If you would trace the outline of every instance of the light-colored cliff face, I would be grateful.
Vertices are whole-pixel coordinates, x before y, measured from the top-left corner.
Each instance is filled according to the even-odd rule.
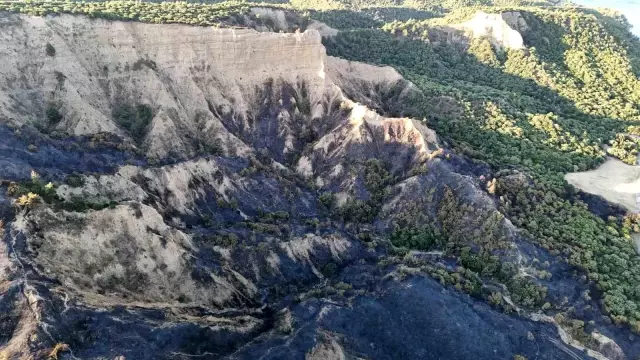
[[[292,34],[262,33],[247,29],[224,29],[98,20],[75,16],[37,17],[1,14],[0,21],[3,30],[0,36],[0,54],[4,62],[0,65],[0,117],[5,121],[34,124],[51,131],[56,130],[78,135],[108,132],[135,137],[150,156],[161,157],[174,154],[187,156],[215,144],[242,154],[250,150],[235,136],[224,130],[229,124],[222,121],[233,122],[239,133],[247,133],[263,115],[259,110],[269,91],[282,96],[282,91],[269,86],[290,86],[287,95],[308,99],[311,118],[320,118],[327,112],[323,103],[334,90],[332,85],[325,77],[325,51],[318,31]],[[140,104],[150,107],[150,124],[140,135],[129,132],[115,120],[134,112]],[[47,55],[47,44],[51,44],[56,53]],[[297,111],[293,106],[279,112]],[[281,97],[274,99],[283,109]],[[59,121],[51,113],[62,115]]]
[[[633,213],[640,212],[639,194],[640,184],[640,167],[626,164],[619,160],[614,158],[609,158],[606,162],[596,169],[582,172],[571,173],[565,174],[565,180],[572,185],[588,193],[601,196],[608,201],[621,206]]]
[[[438,143],[435,133],[413,119],[384,117],[370,108],[383,108],[381,94],[401,85],[398,97],[417,90],[391,67],[379,67],[327,57],[318,30],[286,34],[253,31],[107,21],[67,15],[43,18],[3,14],[0,52],[5,62],[0,65],[0,121],[34,125],[40,129],[82,135],[110,132],[131,140],[153,158],[174,155],[188,157],[214,146],[228,155],[270,154],[269,172],[295,174],[284,165],[292,165],[319,184],[335,182],[335,176],[348,189],[356,179],[340,170],[350,162],[376,157],[402,168],[420,164]],[[251,171],[209,156],[158,167],[122,166],[117,173],[86,177],[82,187],[60,186],[57,191],[61,199],[120,204],[90,213],[57,212],[45,207],[21,215],[37,228],[26,225],[13,228],[27,235],[29,247],[40,249],[33,262],[61,281],[63,287],[84,295],[89,302],[171,304],[179,300],[204,305],[224,306],[239,298],[251,298],[257,294],[253,282],[262,276],[258,270],[249,279],[230,271],[209,275],[206,287],[190,278],[190,269],[202,244],[189,234],[184,219],[225,211],[218,208],[218,203],[239,203],[239,207],[224,213],[237,221],[255,216],[255,210],[284,211],[302,216],[314,216],[317,198],[284,180],[272,181],[251,177]],[[314,268],[308,254],[324,246],[337,259],[348,244],[339,236],[335,239],[301,237],[276,248],[269,261],[307,263]],[[151,114],[148,127],[137,135],[127,124],[138,122],[145,111]],[[287,22],[282,12],[253,11],[262,17],[270,17],[276,22]],[[61,115],[57,122],[52,120],[51,112]],[[290,193],[296,193],[296,201],[291,205]],[[289,151],[300,156],[287,159]]]
[[[461,24],[454,25],[455,28],[463,30],[470,33],[473,38],[488,38],[493,45],[499,48],[521,49],[524,48],[524,42],[520,31],[524,31],[528,28],[526,23],[520,14],[516,12],[509,12],[502,14],[490,14],[480,11],[471,19]]]
[[[501,15],[502,19],[513,29],[517,31],[521,34],[528,32],[530,28],[522,14],[522,13],[515,11],[508,12],[503,12]]]
[[[45,18],[2,14],[0,20],[4,30],[0,36],[0,51],[4,62],[0,66],[0,121],[33,125],[45,131],[83,135],[109,132],[128,138],[152,157],[188,157],[199,153],[222,152],[231,155],[245,155],[257,149],[268,149],[277,161],[284,161],[288,154],[302,151],[301,134],[324,135],[347,117],[336,108],[349,96],[375,108],[380,101],[376,96],[403,81],[399,73],[388,67],[378,67],[327,57],[318,30],[287,34],[263,32],[246,29],[223,29],[110,21],[67,15]],[[283,14],[255,10],[262,17],[270,16],[285,21]],[[409,91],[405,81],[403,92]]]
[[[404,79],[394,68],[387,66],[381,67],[358,62],[350,61],[344,59],[332,57],[328,57],[326,61],[327,63],[327,72],[332,81],[342,89],[346,87],[350,88],[362,83],[390,85]]]
[[[525,49],[523,34],[529,31],[529,26],[521,13],[516,11],[489,14],[479,10],[472,18],[467,21],[458,24],[440,25],[429,28],[429,42],[434,45],[445,43],[453,45],[462,49],[467,49],[471,44],[474,39],[486,39],[497,49]]]
[[[346,258],[353,245],[343,235],[335,234],[320,236],[309,234],[287,238],[268,238],[261,254],[267,264],[252,263],[237,269],[226,267],[215,270],[202,267],[197,264],[203,250],[210,252],[211,260],[220,259],[231,261],[231,253],[238,250],[218,247],[210,247],[186,232],[185,227],[164,222],[170,212],[191,215],[199,211],[196,202],[204,202],[209,196],[241,198],[241,208],[248,201],[261,201],[255,197],[257,192],[278,194],[282,190],[273,186],[273,181],[259,181],[221,172],[222,167],[214,161],[204,160],[144,170],[130,166],[122,168],[118,174],[101,176],[99,181],[89,175],[83,188],[75,188],[75,194],[90,195],[85,198],[132,198],[142,193],[144,200],[153,196],[153,207],[136,201],[128,201],[106,209],[84,213],[56,212],[45,206],[40,206],[29,212],[19,214],[19,220],[13,226],[13,230],[27,236],[29,249],[35,254],[32,258],[20,259],[25,263],[36,265],[61,282],[59,289],[73,296],[81,295],[84,302],[96,306],[122,304],[159,308],[186,305],[228,307],[253,299],[257,294],[257,284],[262,278],[273,275],[285,278],[280,267],[291,262],[318,274],[316,253],[324,252],[337,261]],[[58,193],[66,197],[72,196],[68,187],[62,187]],[[104,184],[124,184],[129,185],[108,189]],[[129,176],[144,184],[145,189],[129,180]],[[260,208],[267,209],[274,204],[260,203]],[[206,204],[206,209],[212,212],[216,205]],[[193,185],[197,180],[202,184],[198,187]],[[279,201],[272,196],[272,203]]]

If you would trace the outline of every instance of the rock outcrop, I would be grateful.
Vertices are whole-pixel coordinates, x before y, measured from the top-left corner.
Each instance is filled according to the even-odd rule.
[[[526,22],[518,12],[508,12],[501,14],[488,14],[479,10],[473,18],[463,23],[454,26],[454,28],[460,29],[471,34],[472,38],[487,38],[495,47],[499,48],[520,49],[524,48],[524,42],[521,32],[527,30],[527,26]]]
[[[636,166],[626,164],[619,160],[614,158],[609,158],[606,162],[595,170],[565,174],[565,180],[570,184],[587,193],[600,196],[612,203],[623,207],[634,214],[640,212],[640,205],[638,201],[638,196],[640,192],[640,169]]]

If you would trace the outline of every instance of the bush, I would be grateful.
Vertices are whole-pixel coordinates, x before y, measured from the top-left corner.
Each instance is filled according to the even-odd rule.
[[[46,116],[50,124],[55,125],[56,125],[63,119],[63,115],[60,112],[59,108],[60,108],[59,104],[53,102],[49,102],[46,107],[45,112],[46,112]]]
[[[135,107],[125,103],[117,105],[114,109],[112,115],[117,124],[124,128],[131,137],[137,142],[141,142],[147,134],[148,128],[153,118],[153,112],[150,106],[143,104],[137,104]]]
[[[329,192],[323,192],[319,197],[319,201],[328,208],[331,209],[335,202],[335,197],[333,193]]]
[[[56,50],[52,44],[48,43],[46,45],[46,55],[52,57],[56,55]]]
[[[22,195],[16,200],[16,204],[21,207],[31,207],[40,202],[41,199],[39,195],[31,192],[27,193],[29,194]]]
[[[64,183],[73,188],[82,187],[85,183],[85,178],[79,175],[73,174],[69,175],[65,178]]]
[[[391,234],[391,241],[394,246],[424,251],[432,249],[435,246],[444,244],[445,240],[438,230],[430,227],[421,227],[423,228],[397,229]]]
[[[239,239],[237,235],[233,233],[224,234],[216,235],[207,235],[203,237],[203,241],[204,241],[214,246],[218,246],[226,248],[232,248],[236,246],[239,241]]]

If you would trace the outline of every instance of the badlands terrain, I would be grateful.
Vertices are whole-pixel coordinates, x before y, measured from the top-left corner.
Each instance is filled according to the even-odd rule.
[[[638,155],[640,45],[619,14],[542,2],[425,2],[406,3],[251,4],[246,2],[213,4],[122,2],[1,2],[0,16],[0,359],[636,359],[640,354],[640,262],[633,239],[640,233],[636,202],[638,167],[620,162]]]

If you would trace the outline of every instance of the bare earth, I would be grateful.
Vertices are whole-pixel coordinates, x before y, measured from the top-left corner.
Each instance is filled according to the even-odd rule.
[[[609,158],[605,163],[596,169],[591,171],[572,173],[565,175],[565,180],[579,189],[588,193],[601,196],[611,202],[622,206],[630,211],[635,213],[640,212],[640,207],[638,201],[638,197],[640,194],[640,167],[636,166],[628,165],[617,159]]]

